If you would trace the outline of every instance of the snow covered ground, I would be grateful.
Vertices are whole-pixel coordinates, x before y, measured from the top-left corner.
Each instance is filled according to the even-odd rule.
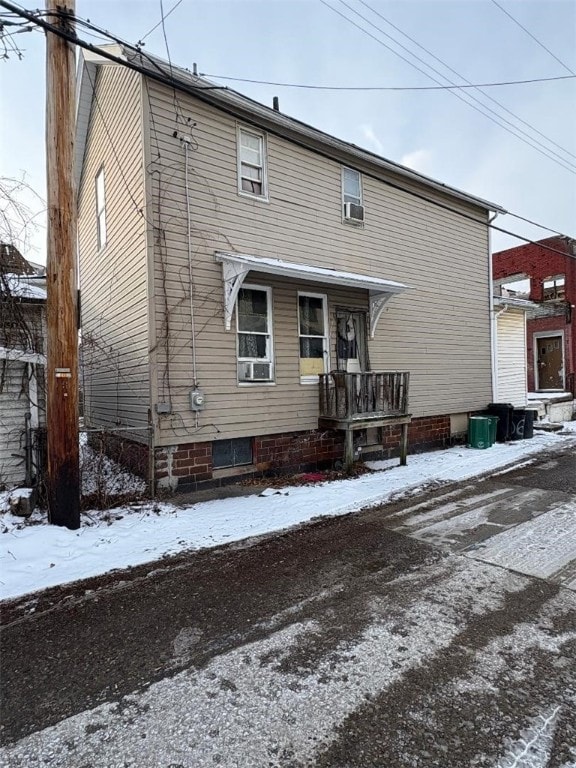
[[[374,472],[355,479],[286,488],[267,495],[223,499],[188,505],[146,503],[84,514],[81,529],[73,531],[48,525],[44,514],[36,512],[27,522],[4,511],[0,521],[0,599],[9,599],[49,587],[152,561],[177,552],[215,546],[285,529],[319,517],[341,515],[382,503],[405,494],[415,493],[432,484],[465,480],[509,466],[517,467],[532,460],[540,452],[576,443],[576,422],[566,423],[561,434],[539,433],[531,440],[496,445],[486,451],[458,447],[431,453],[410,456],[406,467],[397,466],[397,459],[369,463]],[[7,494],[0,493],[0,510],[6,507]]]

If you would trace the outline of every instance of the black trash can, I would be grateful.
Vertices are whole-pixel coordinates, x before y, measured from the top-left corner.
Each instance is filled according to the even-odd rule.
[[[524,409],[519,409],[515,408],[512,410],[511,421],[511,427],[510,440],[517,440],[524,439],[527,416],[528,412]],[[530,422],[533,426],[533,419],[531,414]],[[533,433],[529,436],[533,436]]]
[[[512,413],[514,409],[513,405],[508,403],[490,403],[487,410],[489,414],[497,416],[498,420],[496,434],[496,442],[505,442],[508,440],[512,439]]]
[[[537,412],[533,410],[526,409],[525,413],[526,413],[524,424],[524,439],[529,439],[533,438],[533,427]]]

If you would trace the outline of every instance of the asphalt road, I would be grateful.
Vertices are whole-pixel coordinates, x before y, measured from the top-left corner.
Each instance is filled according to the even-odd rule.
[[[47,765],[71,768],[183,768],[215,765],[296,768],[413,767],[575,768],[576,757],[576,459],[570,452],[542,457],[539,463],[477,482],[450,487],[348,517],[322,521],[248,546],[232,546],[178,557],[15,601],[3,609],[1,644],[2,740],[1,765],[28,768]]]

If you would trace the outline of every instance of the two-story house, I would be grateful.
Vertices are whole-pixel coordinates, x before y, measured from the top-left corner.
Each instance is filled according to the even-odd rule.
[[[576,395],[576,314],[574,310],[576,303],[576,240],[565,236],[555,236],[541,240],[534,244],[526,244],[498,252],[493,254],[493,266],[494,280],[503,286],[526,283],[524,295],[539,305],[528,313],[527,328],[527,365],[529,390],[533,392],[566,391]]]
[[[76,138],[83,343],[90,338],[91,356],[86,360],[85,413],[88,425],[117,429],[141,446],[159,484],[173,488],[220,481],[243,472],[326,465],[342,457],[343,443],[352,422],[356,440],[386,453],[397,449],[402,432],[411,451],[446,444],[466,433],[467,415],[493,400],[492,311],[488,219],[498,206],[424,176],[169,64],[114,45],[105,50],[144,69],[138,72],[88,53],[80,62]]]

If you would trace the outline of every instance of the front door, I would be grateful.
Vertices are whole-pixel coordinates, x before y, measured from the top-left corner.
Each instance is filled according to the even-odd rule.
[[[337,366],[338,370],[354,373],[366,371],[369,367],[367,341],[367,313],[360,311],[350,311],[338,308],[336,315],[337,336],[336,340]]]
[[[536,338],[537,354],[538,382],[538,389],[543,390],[564,390],[563,351],[563,340],[561,335],[556,336]]]

